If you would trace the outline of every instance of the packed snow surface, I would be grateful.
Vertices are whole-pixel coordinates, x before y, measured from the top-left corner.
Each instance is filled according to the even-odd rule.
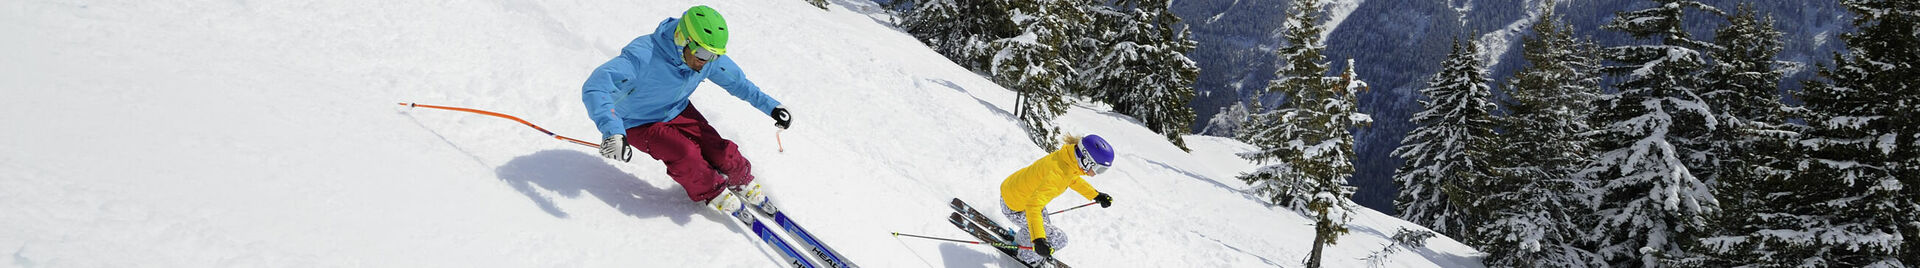
[[[691,101],[754,163],[754,172],[799,223],[864,267],[1010,267],[1019,265],[986,247],[890,236],[890,232],[965,238],[945,221],[947,199],[957,197],[994,209],[1000,180],[1046,152],[1030,144],[1013,118],[1014,94],[940,57],[855,2],[837,1],[830,12],[796,1],[58,1],[26,0],[0,2],[0,118],[8,131],[0,131],[0,251],[11,255],[6,267],[771,267],[781,258],[733,219],[690,202],[657,162],[638,152],[630,164],[607,160],[585,146],[561,142],[509,120],[450,111],[402,108],[397,102],[463,106],[517,115],[564,136],[599,141],[581,103],[580,86],[591,69],[619,53],[618,48],[693,4],[713,5],[730,20],[731,54],[752,80],[793,110],[794,128],[778,133],[769,118],[709,83]],[[1114,207],[1081,209],[1054,218],[1074,239],[1057,257],[1078,267],[1299,267],[1313,235],[1307,218],[1263,203],[1232,177],[1254,166],[1232,155],[1253,148],[1229,139],[1188,136],[1193,152],[1182,152],[1126,116],[1083,105],[1057,120],[1068,133],[1105,135],[1120,152],[1115,169],[1089,182],[1116,197]],[[1358,267],[1399,228],[1425,229],[1366,210],[1325,258],[1330,267]],[[1441,236],[1419,248],[1388,255],[1389,267],[1475,267],[1481,253]],[[1088,201],[1066,193],[1050,206],[1058,210]]]

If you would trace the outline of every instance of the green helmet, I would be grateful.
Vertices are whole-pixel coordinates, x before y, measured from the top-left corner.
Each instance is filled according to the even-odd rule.
[[[704,5],[692,7],[683,13],[675,32],[675,44],[684,47],[689,45],[689,41],[715,54],[724,55],[728,38],[727,26],[723,17],[714,9]]]

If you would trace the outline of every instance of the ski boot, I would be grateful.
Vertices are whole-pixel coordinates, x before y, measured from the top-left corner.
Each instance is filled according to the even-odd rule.
[[[758,208],[767,214],[772,215],[778,213],[778,208],[770,198],[766,188],[762,187],[757,181],[753,181],[746,184],[732,187],[728,190],[733,193],[738,194],[741,200],[747,204]]]
[[[1048,259],[1043,259],[1036,261],[1031,261],[1023,259],[1019,260],[1020,262],[1028,267],[1035,268],[1054,268],[1053,262]]]
[[[704,202],[706,206],[733,217],[740,218],[744,221],[746,217],[750,217],[750,213],[741,213],[745,208],[745,204],[732,190],[722,189],[722,193]]]

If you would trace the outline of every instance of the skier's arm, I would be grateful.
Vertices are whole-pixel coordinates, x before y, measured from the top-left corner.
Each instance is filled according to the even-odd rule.
[[[603,138],[615,135],[622,135],[625,131],[625,125],[614,109],[615,105],[613,96],[617,90],[615,77],[609,68],[610,64],[596,69],[587,80],[583,86],[582,97],[590,117],[595,123]]]
[[[1092,200],[1100,193],[1085,181],[1084,177],[1078,176],[1072,178],[1073,182],[1068,187],[1089,200]]]
[[[1073,190],[1077,193],[1090,200],[1100,193],[1084,180],[1085,173],[1080,170],[1078,160],[1074,153],[1078,145],[1078,137],[1070,137],[1060,148],[1050,154],[1048,157],[1060,165],[1066,172],[1072,175],[1062,174],[1069,176],[1068,188]]]
[[[742,70],[728,57],[722,57],[710,63],[704,68],[717,68],[717,72],[707,78],[720,86],[730,94],[750,104],[763,113],[771,115],[773,109],[780,106],[780,102],[765,94],[756,85],[746,78]]]
[[[1027,229],[1030,234],[1029,240],[1045,238],[1047,234],[1044,221],[1044,204],[1042,204],[1024,211],[1027,222]]]

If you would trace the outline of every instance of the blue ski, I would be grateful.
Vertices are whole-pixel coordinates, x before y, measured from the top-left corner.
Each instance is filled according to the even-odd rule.
[[[744,224],[750,225],[752,231],[765,242],[779,250],[787,260],[790,267],[803,268],[817,268],[814,264],[808,260],[800,253],[779,237],[769,228],[743,208],[734,211],[731,216],[739,220]]]
[[[799,240],[820,260],[826,263],[827,267],[840,268],[854,268],[859,267],[845,260],[844,256],[833,250],[799,225],[769,201],[759,204],[749,205],[762,213],[771,215],[776,223],[794,237]],[[748,199],[743,196],[739,197],[744,200]]]
[[[846,261],[844,257],[824,244],[796,223],[783,212],[776,212],[774,216],[776,223],[810,248],[817,258],[827,263],[828,267],[845,268],[852,268],[859,267]]]

